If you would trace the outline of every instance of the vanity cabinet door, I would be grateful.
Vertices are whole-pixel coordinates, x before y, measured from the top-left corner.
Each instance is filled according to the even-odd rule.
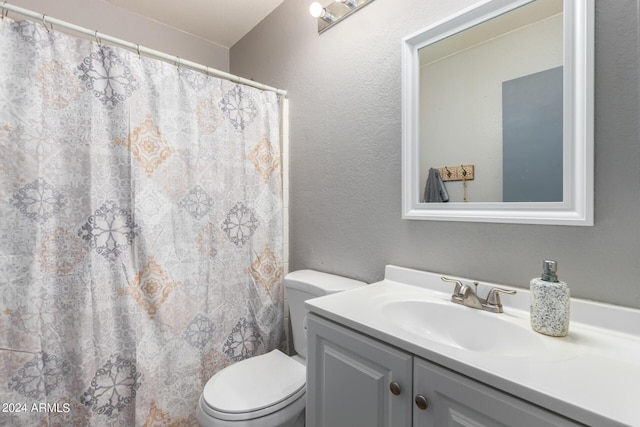
[[[420,409],[414,401],[413,415],[414,427],[438,427],[442,426],[457,427],[517,427],[583,426],[570,420],[454,372],[416,357],[414,365],[414,398],[419,395],[424,397],[427,405],[426,409]]]
[[[308,322],[307,398],[306,427],[410,427],[412,423],[411,415],[412,393],[412,374],[413,356],[336,324],[309,313]]]

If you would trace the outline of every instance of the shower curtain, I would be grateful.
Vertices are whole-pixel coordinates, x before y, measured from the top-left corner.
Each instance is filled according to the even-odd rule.
[[[282,229],[282,198],[279,145],[280,137],[279,100],[275,94],[235,84],[101,43],[61,34],[40,24],[3,18],[0,27],[0,295],[0,425],[31,426],[195,426],[195,407],[205,383],[215,372],[232,363],[283,346]]]

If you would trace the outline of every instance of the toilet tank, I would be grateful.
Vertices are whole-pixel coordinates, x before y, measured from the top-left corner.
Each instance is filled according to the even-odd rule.
[[[284,280],[284,284],[288,301],[292,328],[294,348],[298,355],[306,359],[307,353],[306,317],[308,310],[304,307],[304,302],[308,299],[327,295],[347,290],[366,285],[366,283],[344,277],[312,270],[299,270],[288,274]]]

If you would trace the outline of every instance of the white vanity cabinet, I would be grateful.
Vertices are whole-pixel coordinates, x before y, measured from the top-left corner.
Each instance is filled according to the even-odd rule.
[[[582,426],[563,417],[389,345],[310,313],[308,318],[307,401],[306,426],[311,427],[442,427],[509,427]]]
[[[414,358],[413,388],[416,401],[413,410],[413,426],[418,427],[515,427],[584,426],[563,417],[447,369],[417,357]],[[417,408],[418,396],[424,398],[428,406],[424,409]]]
[[[306,427],[412,427],[411,405],[413,357],[409,354],[309,313],[308,320],[307,393]],[[390,388],[393,383],[394,393]]]

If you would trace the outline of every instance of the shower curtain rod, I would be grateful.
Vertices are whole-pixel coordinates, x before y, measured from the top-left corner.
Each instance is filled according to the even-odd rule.
[[[35,21],[41,21],[46,29],[48,24],[57,28],[61,28],[93,38],[99,43],[103,41],[119,46],[124,47],[134,52],[176,64],[177,67],[184,66],[213,76],[222,78],[237,83],[257,88],[261,90],[275,92],[279,95],[286,96],[288,91],[266,85],[194,62],[182,59],[180,57],[172,55],[149,48],[114,37],[54,18],[23,8],[9,4],[5,1],[0,7],[0,17],[4,18],[10,12],[29,18]]]

